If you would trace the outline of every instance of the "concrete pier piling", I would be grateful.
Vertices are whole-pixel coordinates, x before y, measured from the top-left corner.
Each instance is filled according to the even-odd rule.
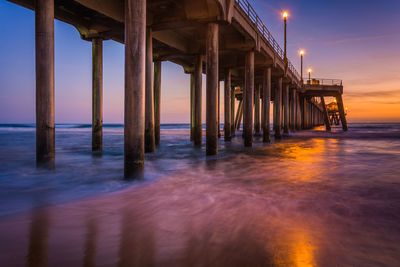
[[[103,40],[100,38],[93,38],[92,41],[92,151],[102,151],[103,128],[102,130],[103,122],[103,58],[102,54],[103,48]]]
[[[232,100],[231,93],[231,70],[226,68],[225,72],[224,89],[224,140],[227,141],[231,141],[231,116],[232,118],[231,109],[231,98]]]
[[[193,141],[194,139],[194,100],[194,73],[190,73],[190,140]]]
[[[262,84],[259,84],[255,86],[254,101],[254,131],[256,135],[259,135],[260,133],[260,92]]]
[[[206,49],[206,109],[206,155],[216,155],[218,152],[218,131],[217,112],[218,86],[219,80],[218,76],[219,64],[218,52],[219,34],[219,25],[215,23],[209,23],[207,26]]]
[[[281,136],[282,122],[281,118],[282,104],[282,88],[283,84],[282,77],[280,77],[279,76],[275,94],[274,106],[276,106],[275,109],[274,126],[275,138],[280,140]]]
[[[347,122],[346,118],[345,113],[343,102],[342,96],[343,95],[340,94],[336,95],[337,104],[338,106],[340,119],[342,124],[342,129],[345,131],[349,130],[348,129]]]
[[[253,120],[254,86],[254,51],[250,51],[246,53],[245,64],[245,85],[243,97],[243,127],[244,141],[244,145],[248,147],[252,146],[253,140]]]
[[[296,99],[296,90],[294,89],[293,88],[290,92],[290,129],[291,131],[295,131],[296,129],[296,108],[297,104]]]
[[[54,102],[54,0],[37,0],[35,3],[35,29],[36,71],[36,158],[37,166],[50,169],[54,168],[55,152],[55,125]]]
[[[287,134],[289,133],[289,121],[290,117],[289,110],[290,112],[289,105],[289,84],[285,84],[283,87],[283,95],[282,93],[283,99],[283,103],[284,111],[283,109],[284,115],[284,133]]]
[[[155,61],[154,64],[154,127],[155,145],[158,146],[160,145],[160,119],[161,99],[161,80],[162,66],[162,62],[160,61]]]
[[[270,142],[270,111],[271,89],[271,67],[269,67],[264,70],[263,74],[262,91],[263,89],[262,100],[262,120],[263,138],[263,142]]]
[[[145,152],[150,153],[155,151],[155,146],[154,125],[154,107],[153,74],[153,60],[152,29],[149,27],[147,27],[146,32],[146,78],[145,101]]]
[[[145,141],[144,137],[145,129],[145,98],[146,76],[146,1],[136,0],[125,0],[125,99],[124,122],[124,174],[126,178],[132,177],[144,164],[144,145]]]
[[[220,108],[220,83],[218,80],[218,84],[217,101],[217,124],[218,138],[222,137],[221,136],[220,127],[221,129],[220,120],[220,111],[221,113]]]
[[[329,121],[329,117],[326,105],[325,100],[323,96],[321,96],[321,103],[323,111],[322,110],[323,116],[323,120],[327,131],[331,131],[331,126]]]
[[[301,112],[300,97],[298,92],[296,92],[296,101],[295,99],[296,103],[296,129],[297,131],[301,130],[301,126],[302,116]]]
[[[231,136],[235,135],[235,103],[235,87],[232,87],[231,85]]]
[[[194,142],[195,146],[200,147],[201,147],[202,143],[202,69],[203,59],[201,55],[198,55],[195,60],[194,77],[193,75],[194,81],[194,135],[193,133]]]

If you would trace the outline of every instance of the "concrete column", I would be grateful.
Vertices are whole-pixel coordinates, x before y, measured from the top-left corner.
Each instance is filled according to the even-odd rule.
[[[220,128],[220,82],[218,79],[218,85],[217,102],[217,117],[218,137],[219,138],[221,137]]]
[[[154,129],[155,141],[155,145],[158,146],[160,145],[160,120],[161,98],[161,81],[162,63],[161,61],[158,61],[154,62]]]
[[[103,62],[102,58],[103,42],[101,38],[93,38],[92,41],[92,151],[102,151],[102,136],[103,114]]]
[[[153,83],[153,56],[152,35],[152,31],[150,27],[148,27],[146,33],[146,79],[145,102],[145,152],[154,152],[155,150],[154,122],[154,106]]]
[[[311,118],[310,120],[311,116],[311,107],[309,102],[307,102],[307,129],[311,128]]]
[[[315,124],[315,108],[313,104],[310,104],[311,114],[311,127],[314,128]]]
[[[293,131],[297,130],[296,129],[296,105],[297,107],[296,98],[296,89],[292,89],[291,91],[290,112],[291,112],[290,117],[290,129]]]
[[[245,146],[252,146],[253,140],[253,107],[254,99],[253,101],[254,93],[254,51],[250,51],[246,53],[245,66],[245,85],[243,97],[243,126],[244,142]]]
[[[217,113],[218,85],[219,81],[218,76],[219,65],[218,54],[219,30],[218,24],[214,23],[209,23],[208,25],[206,43],[206,70],[207,74],[206,81],[206,148],[206,155],[216,155],[218,152],[218,136]]]
[[[201,147],[202,143],[202,64],[203,60],[201,55],[197,55],[195,62],[194,77],[194,136],[193,134],[194,142],[195,146],[200,147]]]
[[[271,89],[271,67],[269,67],[264,70],[263,77],[262,88],[263,92],[262,103],[263,103],[262,108],[262,120],[263,138],[263,142],[270,142],[270,111]]]
[[[224,140],[226,141],[230,141],[231,139],[231,116],[232,118],[231,109],[231,98],[232,100],[231,93],[231,71],[232,70],[229,69],[225,70],[224,91]]]
[[[305,111],[306,113],[305,106],[305,98],[303,97],[302,96],[300,100],[301,106],[301,128],[304,129],[305,129],[306,125],[305,118],[306,118]]]
[[[259,135],[260,133],[260,92],[262,84],[259,84],[255,86],[254,103],[255,103],[254,110],[254,130],[256,135]]]
[[[284,133],[287,134],[289,133],[289,84],[285,84],[283,88],[283,103],[284,111],[283,109],[284,115]]]
[[[346,117],[343,102],[341,93],[340,95],[339,93],[336,97],[338,107],[339,111],[339,115],[341,120],[342,125],[342,129],[345,131],[349,130],[348,129]]]
[[[314,128],[314,106],[311,102],[310,104],[310,116],[311,128]]]
[[[309,104],[306,98],[305,98],[304,102],[305,100],[305,128],[308,129],[309,129],[310,125],[309,124],[309,115],[310,111],[309,108]]]
[[[36,155],[37,167],[54,168],[55,150],[55,127],[54,104],[54,0],[37,0],[35,3],[35,29],[36,71]]]
[[[278,94],[277,92],[278,90],[276,86],[275,88],[271,89],[271,93],[273,89],[274,94],[273,109],[273,129],[275,132],[275,129],[277,125],[277,103],[276,98],[277,100],[277,94]]]
[[[281,76],[278,80],[278,84],[276,90],[275,97],[274,106],[276,106],[276,111],[275,109],[276,115],[274,125],[275,138],[280,139],[281,137],[281,130],[282,126],[281,121],[282,99],[282,78]]]
[[[136,0],[125,0],[125,100],[124,123],[124,173],[126,178],[134,176],[136,170],[144,165],[144,150],[145,116],[144,112],[145,108],[146,67],[146,1]]]
[[[194,100],[194,74],[192,73],[190,73],[190,140],[193,141],[194,139]]]
[[[297,112],[297,124],[296,126],[297,130],[301,130],[302,126],[301,127],[302,123],[302,116],[300,100],[300,94],[298,93],[296,94],[296,98],[297,106],[296,104]]]
[[[231,135],[233,136],[235,133],[235,87],[231,87]]]

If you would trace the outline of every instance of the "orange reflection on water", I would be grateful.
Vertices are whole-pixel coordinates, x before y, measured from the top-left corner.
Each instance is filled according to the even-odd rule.
[[[299,143],[293,143],[293,145],[289,146],[286,145],[288,144],[283,144],[285,148],[283,151],[282,151],[285,157],[295,159],[293,160],[304,162],[310,162],[323,161],[323,158],[319,157],[325,152],[326,144],[326,139],[321,139],[323,138],[317,139],[318,138],[314,139],[312,144]]]
[[[308,267],[315,266],[314,252],[314,248],[307,234],[304,230],[298,230],[300,231],[296,231],[294,238],[295,240],[293,244],[293,261],[295,265],[295,266],[302,267]]]

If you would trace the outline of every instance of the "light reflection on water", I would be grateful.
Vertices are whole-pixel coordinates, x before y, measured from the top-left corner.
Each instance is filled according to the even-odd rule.
[[[254,149],[243,149],[241,137],[236,137],[231,144],[226,144],[221,156],[207,159],[203,155],[204,151],[192,149],[185,133],[164,136],[164,145],[159,153],[148,157],[147,171],[160,178],[109,194],[73,202],[41,208],[37,207],[27,212],[5,216],[0,221],[0,261],[8,266],[98,266],[358,266],[400,266],[400,179],[399,156],[400,139],[383,139],[339,137],[311,131],[297,134],[280,142],[264,145],[257,144]],[[109,167],[114,174],[120,169],[104,162],[121,156],[117,148],[109,147],[106,155],[99,159],[90,159],[103,171]],[[65,146],[66,153],[83,161],[82,168],[91,156],[76,145],[77,153]],[[31,201],[37,203],[49,203],[47,194],[34,194]],[[67,156],[61,154],[67,167],[76,163]]]

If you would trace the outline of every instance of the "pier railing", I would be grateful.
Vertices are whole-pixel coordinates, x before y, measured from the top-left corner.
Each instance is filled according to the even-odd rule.
[[[254,9],[247,0],[235,0],[238,5],[249,18],[251,21],[261,34],[265,41],[270,44],[270,45],[278,56],[284,61],[284,52],[267,28]],[[288,62],[288,68],[295,76],[298,80],[301,80],[301,77],[293,65],[289,60]]]
[[[308,79],[308,77],[306,78],[304,78],[304,84],[309,85],[323,85],[338,86],[342,86],[342,80],[338,79],[330,79],[318,78],[314,78]]]

